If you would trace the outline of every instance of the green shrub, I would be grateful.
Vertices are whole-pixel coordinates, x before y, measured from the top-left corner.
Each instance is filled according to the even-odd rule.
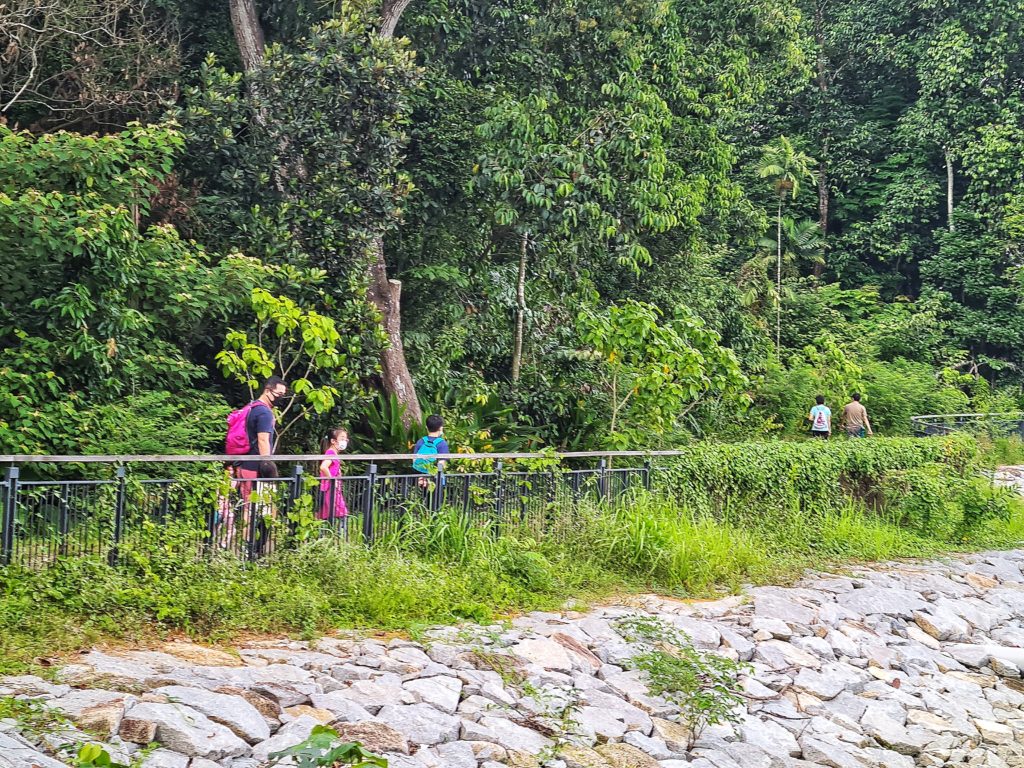
[[[815,507],[819,505],[839,506],[848,498],[870,499],[887,472],[936,465],[952,475],[961,475],[970,470],[977,458],[977,445],[970,437],[957,435],[943,438],[908,438],[836,439],[831,441],[771,442],[695,445],[665,463],[663,470],[656,473],[656,487],[695,511],[718,514],[727,506],[746,506],[758,512]]]

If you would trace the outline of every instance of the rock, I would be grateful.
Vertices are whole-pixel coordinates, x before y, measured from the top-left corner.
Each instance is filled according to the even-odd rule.
[[[148,721],[156,725],[155,739],[168,749],[190,756],[204,757],[216,760],[228,757],[237,757],[246,754],[248,750],[246,743],[226,727],[209,719],[196,709],[178,704],[161,704],[144,702],[132,706],[125,717],[137,721]]]
[[[685,616],[673,615],[668,618],[674,626],[685,634],[696,649],[713,650],[718,648],[721,642],[721,636],[718,630],[709,622]]]
[[[836,595],[837,602],[844,607],[861,615],[882,614],[908,619],[913,618],[913,612],[922,610],[928,606],[919,593],[897,588],[887,588],[867,587]]]
[[[220,764],[204,758],[193,758],[189,764],[189,768],[224,768]]]
[[[241,697],[255,708],[264,718],[272,728],[277,727],[282,708],[276,701],[247,689],[230,686],[222,686],[214,689],[214,692]]]
[[[754,617],[751,623],[751,628],[755,634],[755,639],[762,640],[767,640],[773,638],[784,640],[789,640],[793,634],[791,627],[785,622],[780,619],[764,617]]]
[[[215,722],[227,727],[236,735],[252,745],[270,738],[270,730],[262,714],[251,704],[242,697],[214,692],[203,689],[180,686],[166,686],[157,689],[153,692],[167,696],[171,702],[178,702],[202,713]]]
[[[757,594],[754,599],[754,611],[757,616],[765,618],[781,620],[787,624],[807,627],[817,622],[817,611],[793,598],[788,599],[782,596]]]
[[[907,755],[918,755],[931,738],[924,730],[917,731],[911,731],[906,728],[888,712],[876,703],[868,706],[861,720],[861,725],[865,733],[871,736],[883,746],[900,754]]]
[[[689,749],[692,733],[687,727],[679,723],[656,717],[652,721],[653,730],[652,735],[663,740],[671,750],[683,753]]]
[[[989,661],[989,666],[999,677],[1017,678],[1021,678],[1021,670],[1017,665],[1009,661],[999,658],[996,656],[992,656]]]
[[[119,736],[126,742],[142,745],[149,744],[155,740],[157,727],[155,722],[129,717],[123,717],[119,726]]]
[[[274,736],[254,746],[252,752],[252,756],[261,763],[269,760],[269,754],[287,749],[300,743],[309,737],[312,731],[319,723],[311,717],[301,717],[283,725]]]
[[[383,707],[377,714],[377,720],[401,733],[412,743],[426,745],[430,745],[457,740],[460,732],[460,720],[439,710],[429,704],[413,704],[409,705],[391,705]]]
[[[627,733],[627,727],[625,723],[615,718],[613,713],[603,708],[588,706],[584,706],[573,713],[572,717],[578,726],[577,732],[587,736],[591,739],[602,743],[620,740]]]
[[[155,750],[147,756],[141,763],[140,768],[189,768],[190,759],[185,755],[165,749],[160,748]]]
[[[81,711],[75,719],[76,724],[81,728],[104,739],[108,739],[118,732],[125,710],[124,702],[112,702],[87,708]]]
[[[135,696],[107,690],[71,690],[64,697],[51,701],[49,705],[67,715],[80,727],[105,739],[117,733],[126,708],[134,704],[137,700]]]
[[[236,667],[244,666],[244,662],[237,654],[233,654],[217,649],[185,642],[170,642],[162,646],[163,652],[198,666],[213,666]]]
[[[926,633],[937,640],[943,641],[964,642],[970,638],[971,630],[970,626],[967,622],[952,611],[943,608],[932,606],[928,612],[920,611],[914,612],[914,619],[919,627]]]
[[[444,712],[452,714],[456,711],[462,694],[463,684],[458,678],[446,676],[437,676],[428,678],[412,680],[403,684],[404,689],[413,693],[418,702],[428,704]]]
[[[462,720],[461,739],[473,741],[489,741],[500,745],[510,750],[535,754],[554,745],[550,739],[530,729],[524,727],[504,718],[489,716],[483,716],[478,723]]]
[[[812,737],[804,737],[799,741],[804,759],[820,766],[827,766],[831,768],[863,768],[864,762],[854,755],[860,750],[850,749],[845,749],[838,744]]]
[[[920,726],[927,729],[940,733],[948,732],[953,730],[953,724],[948,720],[934,713],[910,708],[907,712],[907,724]]]
[[[756,647],[754,643],[728,627],[720,626],[719,630],[723,647],[735,650],[740,661],[750,661],[753,657],[754,652]]]
[[[572,660],[564,647],[555,641],[544,638],[523,640],[515,644],[509,649],[512,654],[528,662],[537,664],[545,669],[568,672],[573,669]]]
[[[660,768],[658,761],[635,747],[622,743],[608,744],[598,746],[595,750],[608,764],[612,768]]]
[[[563,760],[568,768],[608,768],[609,764],[600,754],[590,748],[573,745],[567,745],[560,748],[558,754],[559,758]]]
[[[990,743],[999,744],[1010,744],[1014,742],[1014,733],[1012,729],[1006,725],[991,721],[976,718],[973,722],[979,731],[983,740]]]
[[[816,656],[800,649],[786,642],[775,640],[770,640],[759,644],[754,655],[754,660],[767,664],[771,668],[777,670],[787,669],[791,667],[809,667],[813,669],[819,669],[822,661]]]
[[[968,667],[976,668],[980,668],[986,665],[991,657],[990,652],[985,646],[966,644],[954,644],[945,646],[944,650],[958,662]]]
[[[478,762],[472,746],[467,742],[451,742],[437,745],[426,750],[422,750],[416,754],[426,761],[428,765],[438,768],[477,768]],[[427,756],[436,753],[436,761],[430,760]]]
[[[941,647],[940,642],[915,624],[908,624],[906,628],[908,639],[915,643],[921,644],[932,650],[938,651]]]
[[[12,768],[68,768],[64,763],[42,754],[26,741],[19,736],[0,733],[0,767],[4,768],[8,765]],[[8,761],[6,766],[4,760]]]
[[[978,590],[987,590],[997,587],[1000,583],[994,578],[978,573],[971,572],[964,575],[966,582]]]
[[[346,696],[363,707],[371,713],[377,713],[384,705],[395,704],[410,704],[415,703],[415,695],[402,687],[401,678],[389,673],[372,680],[358,680],[353,682],[349,688],[334,692]]]
[[[318,709],[326,709],[334,714],[334,719],[346,722],[358,722],[372,719],[372,715],[363,707],[353,700],[347,691],[335,691],[330,693],[316,694],[311,697],[312,705]]]
[[[801,753],[801,749],[793,735],[786,728],[771,720],[763,720],[748,714],[744,718],[741,724],[741,730],[744,741],[758,747],[782,760],[797,756]]]
[[[652,727],[652,719],[650,715],[638,707],[622,699],[599,690],[588,690],[582,696],[583,701],[590,706],[600,708],[606,711],[614,717],[624,722],[628,729],[641,731],[645,734],[650,734]]]
[[[308,705],[297,705],[285,709],[284,713],[288,718],[295,719],[302,717],[310,717],[325,725],[334,721],[336,717],[332,711]]]
[[[630,731],[625,734],[623,741],[628,744],[637,748],[658,760],[670,759],[681,755],[675,750],[669,749],[667,745],[663,740],[645,735],[636,731]]]
[[[377,753],[390,752],[404,754],[410,754],[410,747],[408,741],[402,733],[384,723],[374,722],[365,722],[361,723],[344,723],[333,726],[345,741],[357,741],[363,744],[367,750]]]
[[[580,641],[562,632],[556,632],[551,635],[551,639],[564,647],[576,663],[575,666],[582,669],[598,670],[602,665],[602,661],[588,648]]]
[[[799,672],[793,682],[795,688],[808,692],[823,700],[831,700],[840,694],[846,687],[846,681],[838,677],[819,673],[803,667]]]

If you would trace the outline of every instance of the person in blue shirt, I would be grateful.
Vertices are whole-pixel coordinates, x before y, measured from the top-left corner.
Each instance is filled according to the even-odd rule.
[[[437,454],[445,454],[450,453],[449,445],[443,436],[444,424],[441,416],[434,414],[426,418],[427,435],[419,439],[415,445],[413,451],[418,457],[413,463],[414,470],[426,476],[442,470],[446,462],[433,457]]]
[[[824,395],[816,395],[816,404],[810,411],[808,419],[811,423],[811,435],[816,438],[827,439],[830,437],[832,429],[831,420],[832,416],[831,411],[825,404],[825,399]]]

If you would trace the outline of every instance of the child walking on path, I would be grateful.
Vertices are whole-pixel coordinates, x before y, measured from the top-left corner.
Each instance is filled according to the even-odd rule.
[[[347,519],[348,513],[347,505],[342,492],[341,469],[341,463],[339,459],[325,459],[320,463],[321,491],[321,506],[317,517],[322,520]],[[326,455],[336,456],[347,448],[348,440],[347,430],[340,428],[336,428],[329,431],[321,446],[321,452]]]

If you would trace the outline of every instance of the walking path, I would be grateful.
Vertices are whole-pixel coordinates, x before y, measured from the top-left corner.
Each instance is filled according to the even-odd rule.
[[[169,644],[160,651],[90,652],[60,671],[58,684],[30,677],[0,679],[0,694],[34,697],[63,712],[82,729],[105,736],[112,756],[126,763],[143,754],[140,746],[157,740],[162,745],[142,761],[144,768],[255,768],[266,765],[268,754],[303,740],[317,723],[333,722],[343,735],[387,755],[391,768],[491,768],[540,765],[569,768],[745,768],[902,766],[1024,766],[1024,573],[1024,550],[973,555],[946,562],[884,564],[839,575],[810,574],[794,588],[764,587],[718,601],[690,603],[654,596],[637,597],[634,605],[603,606],[587,612],[532,613],[505,625],[440,628],[427,632],[422,641],[326,638],[315,642],[269,641],[239,647],[237,654],[186,644]],[[689,737],[672,702],[650,693],[644,673],[629,668],[640,647],[627,641],[621,619],[639,614],[687,632],[695,646],[751,663],[737,725],[711,725],[688,750]],[[60,747],[89,738],[77,728],[32,737],[10,722],[0,724],[0,768],[61,767]]]

